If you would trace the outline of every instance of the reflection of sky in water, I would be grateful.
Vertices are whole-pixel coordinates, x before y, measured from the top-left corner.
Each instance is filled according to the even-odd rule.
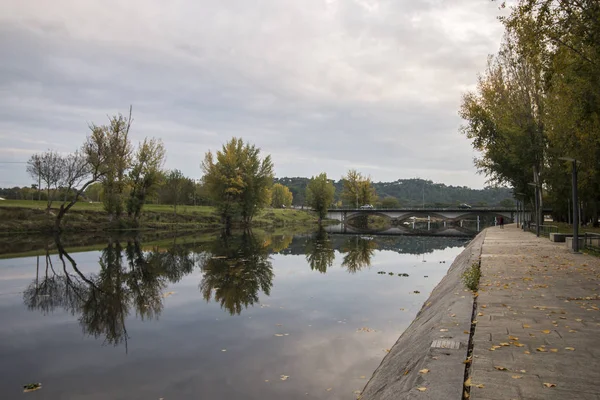
[[[324,273],[309,268],[304,255],[271,254],[274,277],[270,296],[259,293],[260,303],[232,316],[214,301],[206,302],[199,291],[202,273],[198,268],[165,290],[176,292],[164,300],[164,309],[157,320],[141,321],[132,308],[126,322],[129,339],[126,354],[124,346],[102,346],[103,339],[83,335],[77,316],[57,308],[46,316],[37,310],[30,311],[24,306],[22,292],[35,277],[36,258],[0,260],[0,355],[0,391],[5,399],[19,396],[21,384],[42,381],[43,387],[38,397],[48,399],[180,399],[195,398],[228,399],[350,399],[355,390],[360,390],[389,349],[412,320],[432,289],[442,277],[462,247],[450,247],[422,255],[402,254],[389,250],[375,250],[369,266],[351,275],[342,265],[344,254],[337,250],[331,267]],[[100,252],[72,253],[82,272],[87,274],[97,271]],[[408,273],[409,277],[382,275],[378,271]],[[52,258],[56,272],[63,271],[57,256]],[[449,239],[449,246],[462,246],[461,242]],[[393,238],[401,247],[403,238]],[[286,381],[279,380],[281,375],[290,376]],[[373,332],[356,331],[365,327]]]

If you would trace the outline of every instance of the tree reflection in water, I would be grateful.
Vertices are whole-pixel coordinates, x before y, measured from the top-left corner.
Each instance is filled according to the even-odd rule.
[[[143,251],[138,240],[128,240],[124,249],[119,240],[110,240],[106,248],[102,250],[99,262],[100,270],[96,273],[85,274],[81,272],[75,261],[64,248],[58,236],[55,241],[59,259],[62,265],[62,271],[55,269],[47,246],[46,249],[46,266],[43,276],[39,277],[39,262],[36,277],[23,293],[24,302],[30,310],[39,310],[46,314],[58,307],[62,308],[74,315],[78,315],[83,332],[96,338],[103,337],[105,343],[116,345],[126,342],[128,338],[125,321],[132,307],[142,320],[158,318],[163,308],[163,291],[169,282],[176,282],[193,270],[195,263],[194,255],[175,243],[164,251]]]
[[[315,235],[308,240],[305,247],[306,259],[312,270],[316,270],[322,273],[326,273],[327,269],[331,267],[335,258],[333,243],[329,235],[324,229],[320,229]]]
[[[249,232],[245,232],[238,236],[223,235],[209,245],[208,252],[201,265],[203,272],[203,279],[198,287],[207,303],[213,298],[217,302],[232,315],[240,314],[243,309],[259,302],[259,290],[268,296],[270,292],[274,275],[269,255],[269,243],[256,237]]]
[[[348,273],[355,273],[365,267],[370,267],[371,263],[371,259],[374,255],[377,245],[373,239],[367,239],[357,236],[349,238],[342,246],[341,252],[345,254],[342,262],[342,266],[347,268]]]

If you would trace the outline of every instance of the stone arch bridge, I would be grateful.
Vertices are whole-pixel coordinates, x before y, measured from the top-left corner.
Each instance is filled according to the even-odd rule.
[[[412,218],[416,218],[439,219],[447,221],[459,221],[469,219],[476,219],[483,216],[492,217],[498,217],[502,216],[506,222],[512,222],[517,218],[525,221],[529,220],[531,216],[529,211],[521,212],[517,215],[517,211],[513,208],[473,208],[469,209],[449,208],[428,208],[424,209],[410,208],[404,208],[400,209],[329,209],[327,213],[327,218],[333,220],[338,220],[344,222],[360,216],[369,215],[376,215],[400,222],[406,221]]]

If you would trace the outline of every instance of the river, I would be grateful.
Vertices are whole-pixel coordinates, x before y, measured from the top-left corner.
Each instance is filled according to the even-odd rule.
[[[351,399],[356,398],[379,363],[413,319],[429,294],[470,239],[461,237],[342,235],[322,232],[307,234],[260,234],[248,232],[225,236],[218,233],[176,237],[165,240],[146,241],[133,238],[109,238],[81,249],[50,240],[43,251],[32,251],[0,260],[0,398],[19,399],[24,385],[39,382],[42,389],[28,396],[43,399]]]

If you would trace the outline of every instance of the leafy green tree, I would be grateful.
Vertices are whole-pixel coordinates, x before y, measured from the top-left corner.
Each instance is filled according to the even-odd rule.
[[[220,213],[223,221],[226,225],[230,225],[233,218],[240,217],[245,224],[249,224],[256,213],[268,204],[270,191],[274,179],[273,164],[269,155],[262,159],[260,157],[260,149],[248,143],[244,143],[241,138],[233,138],[214,154],[210,151],[206,153],[202,166],[204,174],[203,181],[216,206]]]
[[[515,206],[515,202],[511,199],[504,199],[498,204],[502,207],[509,208],[514,208]]]
[[[103,186],[104,197],[103,200],[105,209],[110,216],[119,219],[124,211],[124,205],[128,183],[128,179],[127,172],[131,166],[133,150],[129,138],[129,132],[132,122],[131,107],[127,118],[121,114],[110,117],[109,125],[103,125],[99,126],[92,124],[90,128],[92,132],[89,142],[94,146],[94,152],[104,159],[103,168],[104,170],[101,179]]]
[[[271,192],[271,207],[277,208],[290,207],[293,200],[293,196],[290,190],[285,186],[277,183],[272,186]]]
[[[141,212],[148,196],[153,195],[157,188],[162,176],[161,169],[165,159],[166,152],[161,140],[153,139],[145,139],[139,146],[134,157],[133,165],[129,173],[129,176],[131,188],[127,204],[128,216],[138,223]]]
[[[391,196],[387,196],[382,199],[380,203],[380,207],[386,209],[393,209],[400,208],[401,205],[399,200],[396,198]]]
[[[175,169],[167,172],[165,176],[164,184],[162,188],[163,194],[163,198],[167,204],[172,204],[173,206],[174,214],[177,215],[177,206],[185,201],[186,186],[188,186],[189,181],[179,169]]]
[[[547,149],[546,128],[543,120],[545,105],[545,95],[539,47],[527,46],[515,30],[507,30],[500,54],[489,59],[487,70],[479,79],[476,92],[465,94],[460,114],[467,123],[462,128],[463,133],[473,141],[473,147],[483,155],[475,161],[478,169],[486,174],[490,182],[497,184],[508,184],[519,192],[530,194],[531,190],[527,183],[532,181],[541,188],[542,184],[542,170],[545,164]],[[541,195],[539,200],[542,205]]]
[[[345,204],[352,205],[357,208],[363,205],[374,203],[377,198],[375,190],[372,186],[371,181],[369,177],[365,177],[360,173],[353,169],[348,171],[347,175],[342,178],[343,184],[343,188],[341,196]]]
[[[100,202],[102,198],[103,192],[102,184],[99,182],[97,182],[92,184],[85,190],[84,195],[91,201]]]
[[[328,208],[330,207],[333,201],[335,192],[335,188],[334,186],[327,177],[326,173],[322,173],[316,177],[312,177],[307,186],[306,192],[306,196],[309,206],[317,212],[319,217],[319,225],[322,221],[322,219],[326,217]]]

